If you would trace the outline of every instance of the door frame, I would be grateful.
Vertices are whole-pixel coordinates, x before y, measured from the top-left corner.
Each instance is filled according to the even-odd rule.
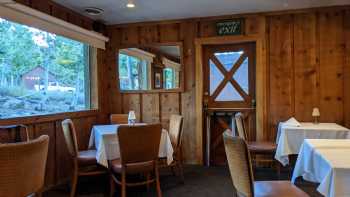
[[[267,82],[267,75],[266,52],[266,46],[264,42],[264,37],[258,34],[256,35],[222,36],[218,37],[198,38],[195,41],[195,50],[196,54],[195,61],[196,61],[195,68],[195,81],[196,79],[195,91],[196,99],[195,97],[196,109],[196,136],[197,148],[196,153],[197,163],[204,164],[203,155],[203,123],[204,119],[203,114],[203,82],[204,74],[202,64],[203,66],[203,45],[236,44],[250,42],[254,42],[256,47],[256,66],[255,70],[256,74],[256,93],[256,138],[258,141],[264,139],[264,132],[267,128]]]

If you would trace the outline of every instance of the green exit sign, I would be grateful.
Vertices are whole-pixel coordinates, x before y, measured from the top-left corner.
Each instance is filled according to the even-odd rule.
[[[242,19],[233,19],[233,20],[221,22],[219,22],[216,24],[217,34],[221,36],[228,35],[239,35],[243,33],[242,31],[243,29],[244,24],[244,20]]]

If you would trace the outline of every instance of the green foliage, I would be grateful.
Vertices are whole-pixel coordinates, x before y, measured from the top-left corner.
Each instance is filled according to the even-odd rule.
[[[87,48],[85,44],[59,36],[22,25],[5,20],[0,19],[0,86],[5,80],[10,81],[10,77],[15,78],[16,85],[20,85],[20,79],[21,75],[40,65],[47,69],[54,74],[60,83],[74,87],[79,80],[79,84],[83,84],[86,60],[85,56]]]

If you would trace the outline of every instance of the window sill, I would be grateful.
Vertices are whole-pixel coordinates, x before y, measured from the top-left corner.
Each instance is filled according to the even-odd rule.
[[[49,122],[66,119],[67,118],[79,118],[84,117],[95,116],[99,113],[97,109],[93,109],[91,110],[87,110],[72,112],[67,112],[51,114],[41,115],[30,116],[22,117],[9,118],[5,119],[0,119],[0,125],[4,125],[21,124],[32,124]]]
[[[170,90],[162,89],[145,90],[120,90],[120,93],[125,94],[135,94],[139,93],[144,94],[151,93],[149,94],[156,93],[178,93],[185,92],[180,88],[178,89],[168,89]]]

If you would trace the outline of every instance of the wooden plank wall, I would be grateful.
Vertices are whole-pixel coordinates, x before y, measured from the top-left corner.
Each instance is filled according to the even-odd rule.
[[[67,180],[71,177],[71,160],[63,136],[61,125],[61,121],[66,118],[72,118],[72,119],[76,126],[79,149],[83,150],[87,149],[91,129],[93,124],[103,123],[107,122],[108,107],[107,103],[109,103],[108,97],[103,97],[103,90],[107,89],[107,81],[102,80],[105,73],[109,73],[105,69],[106,60],[105,51],[98,49],[97,52],[97,67],[98,93],[99,97],[98,101],[99,109],[85,112],[77,112],[55,115],[10,119],[0,119],[0,125],[23,124],[28,125],[30,137],[32,139],[44,134],[50,136],[49,150],[46,170],[45,187],[47,188]],[[93,21],[51,1],[45,0],[17,0],[18,2],[58,18],[90,30],[92,29]]]
[[[195,138],[195,89],[194,70],[195,66],[194,43],[195,38],[216,36],[215,25],[217,21],[231,18],[242,17],[246,19],[245,35],[259,35],[266,42],[267,50],[266,58],[267,66],[267,109],[266,128],[261,136],[265,139],[273,141],[276,135],[278,122],[286,120],[293,115],[300,121],[312,121],[311,113],[313,107],[319,107],[321,112],[321,122],[335,122],[350,127],[350,96],[348,89],[350,82],[350,39],[344,39],[350,37],[349,7],[332,7],[273,13],[203,18],[199,19],[116,25],[108,27],[108,33],[111,39],[109,47],[108,68],[111,72],[109,80],[110,104],[111,112],[116,113],[126,112],[131,109],[135,110],[141,121],[148,122],[162,122],[165,127],[167,126],[167,116],[171,113],[180,113],[185,117],[184,130],[184,153],[187,162],[196,162],[196,151],[198,147]],[[179,93],[120,94],[118,90],[116,62],[116,52],[122,45],[130,44],[165,43],[170,41],[183,42],[185,74],[185,92]]]
[[[50,0],[15,0],[15,1],[28,6],[32,8],[40,11],[55,17],[66,21],[89,30],[92,30],[93,20],[81,15]]]
[[[349,49],[349,43],[346,38],[349,36],[349,23],[347,19],[349,16],[349,9],[324,8],[296,14],[285,14],[268,17],[269,34],[268,38],[269,48],[269,102],[269,124],[270,128],[265,134],[266,138],[270,140],[274,140],[278,122],[285,120],[294,115],[299,121],[312,121],[311,113],[314,106],[320,108],[322,122],[333,122],[350,127],[349,113],[349,94],[350,66],[348,61],[350,56]]]

